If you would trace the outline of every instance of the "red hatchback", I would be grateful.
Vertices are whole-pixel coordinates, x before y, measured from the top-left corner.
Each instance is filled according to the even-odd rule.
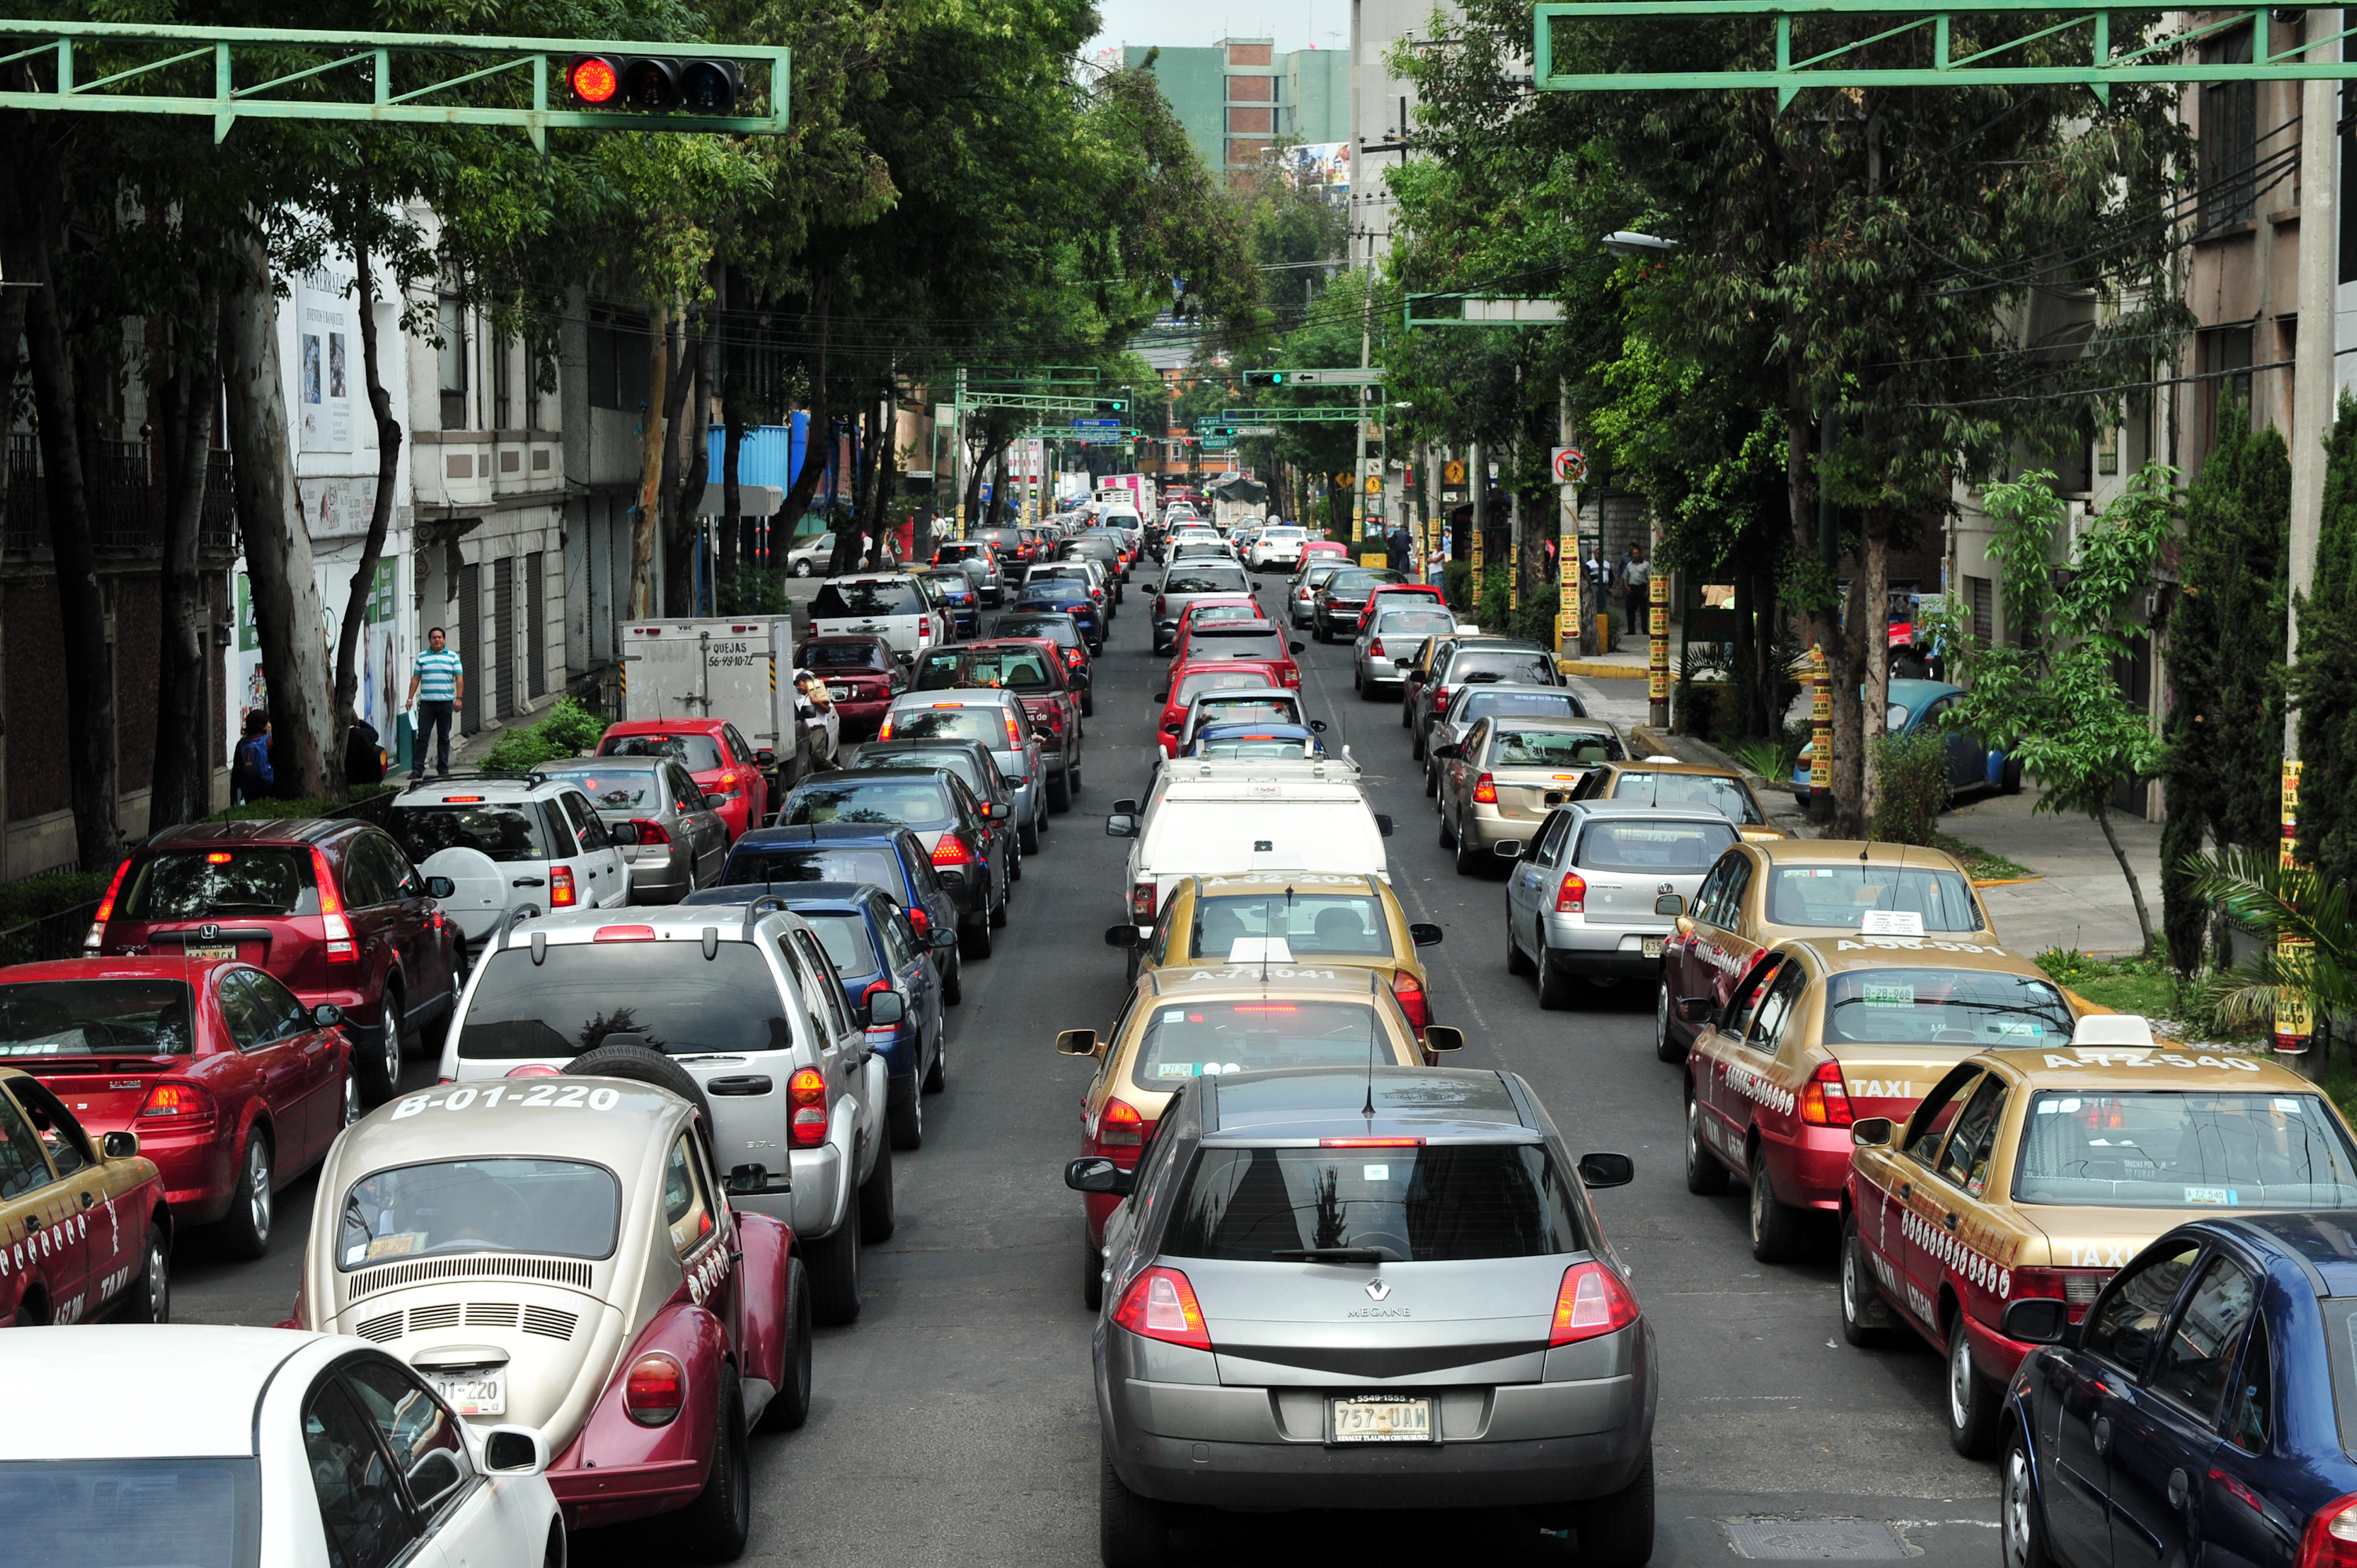
[[[662,720],[624,721],[609,725],[599,741],[597,755],[613,757],[669,756],[683,763],[700,790],[717,799],[716,811],[726,828],[730,844],[748,831],[764,824],[772,808],[762,757],[727,720],[710,718],[675,718]]]
[[[826,683],[839,719],[841,743],[846,745],[874,737],[889,709],[892,700],[909,688],[909,678],[883,637],[872,635],[848,634],[812,638],[797,651],[796,661]]]
[[[1217,660],[1173,669],[1168,687],[1155,695],[1165,704],[1157,725],[1157,740],[1164,757],[1177,757],[1179,735],[1193,699],[1208,692],[1234,689],[1261,689],[1284,685],[1279,667],[1265,660]]]
[[[1266,665],[1276,673],[1271,683],[1298,690],[1303,679],[1293,656],[1306,650],[1306,644],[1287,640],[1282,628],[1268,621],[1257,619],[1206,619],[1190,614],[1182,619],[1169,668],[1169,679],[1176,682],[1178,671],[1189,667],[1236,660],[1254,661]]]
[[[338,1133],[361,1115],[352,1055],[334,1004],[307,1005],[266,972],[235,960],[150,957],[52,961],[0,968],[0,1056],[48,1088],[94,1138],[123,1130],[137,1134],[139,1154],[160,1168],[166,1201],[178,1226],[219,1223],[221,1243],[234,1256],[257,1259],[266,1251],[274,1226],[274,1195],[316,1165]]]

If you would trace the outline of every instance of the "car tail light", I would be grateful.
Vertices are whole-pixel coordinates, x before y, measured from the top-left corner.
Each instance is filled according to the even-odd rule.
[[[1019,726],[1017,718],[1013,712],[1002,713],[1007,734],[1007,739],[1010,748],[1020,749],[1024,744],[1024,737]]]
[[[668,846],[672,841],[667,832],[659,822],[647,819],[635,819],[631,824],[639,830],[640,847],[657,845]]]
[[[737,798],[739,782],[737,775],[732,770],[724,772],[716,779],[713,792],[732,800]]]
[[[1599,1262],[1573,1264],[1564,1273],[1555,1308],[1549,1345],[1554,1347],[1575,1343],[1625,1328],[1637,1321],[1641,1312],[1637,1302],[1616,1274]]]
[[[1424,985],[1415,975],[1405,970],[1395,971],[1393,986],[1394,996],[1417,1035],[1422,1036],[1429,1022],[1428,1000]]]
[[[2296,1568],[2357,1568],[2357,1494],[2335,1499],[2312,1515],[2303,1534]]]
[[[1813,1125],[1845,1127],[1852,1125],[1854,1118],[1839,1063],[1827,1061],[1821,1064],[1803,1089],[1801,1098],[1801,1112],[1803,1122]]]
[[[550,875],[551,905],[554,908],[565,908],[573,906],[576,902],[574,878],[571,870],[565,866],[553,866]]]
[[[933,634],[930,616],[920,617],[920,638],[929,638]]]
[[[1096,1130],[1088,1152],[1106,1155],[1124,1170],[1131,1167],[1141,1150],[1148,1125],[1138,1109],[1117,1098],[1107,1100],[1099,1116]]]
[[[155,1121],[176,1130],[194,1129],[211,1125],[216,1113],[212,1098],[192,1084],[169,1080],[157,1083],[150,1090],[137,1114],[139,1119]]]
[[[315,846],[311,851],[319,901],[326,960],[331,963],[357,961],[358,952],[350,924],[343,913],[340,897],[324,854]]]
[[[1060,705],[1051,705],[1045,711],[1044,717],[1048,727],[1053,732],[1060,734],[1065,726],[1064,714]]]
[[[912,928],[920,937],[929,936],[931,929],[931,916],[921,906],[910,905],[905,912]]]
[[[1563,875],[1558,887],[1555,908],[1556,913],[1572,914],[1584,914],[1584,902],[1587,889],[1584,877],[1574,872],[1567,872]]]
[[[1068,664],[1073,668],[1079,668],[1083,661],[1083,654],[1079,648],[1071,648],[1062,650]]]
[[[1167,614],[1167,596],[1158,594],[1153,607],[1153,613],[1157,618]]]
[[[1112,1316],[1115,1326],[1140,1337],[1208,1351],[1212,1348],[1199,1304],[1185,1275],[1178,1270],[1159,1266],[1148,1268],[1134,1280]]]
[[[681,1363],[671,1355],[658,1352],[640,1357],[628,1369],[625,1390],[625,1409],[632,1422],[644,1426],[665,1426],[678,1416],[685,1400],[685,1376]]]
[[[551,1077],[563,1076],[560,1069],[543,1063],[532,1063],[518,1067],[509,1071],[504,1076],[511,1079]]]
[[[824,1076],[813,1067],[797,1069],[788,1083],[788,1098],[791,1109],[790,1120],[790,1141],[791,1148],[814,1149],[825,1144],[830,1118],[827,1104],[827,1090]]]
[[[1372,658],[1383,658],[1385,653],[1384,645],[1379,636],[1372,641],[1369,651],[1369,656]]]
[[[1158,902],[1157,883],[1140,882],[1133,886],[1130,897],[1131,911],[1135,922],[1142,924],[1151,924],[1156,918]]]
[[[1432,690],[1431,698],[1432,711],[1437,714],[1444,711],[1447,705],[1449,689],[1445,685],[1435,685]]]
[[[957,835],[945,832],[936,843],[931,853],[931,861],[936,868],[963,869],[974,865],[975,858],[970,846]]]
[[[1475,803],[1495,804],[1498,799],[1493,775],[1484,772],[1478,779],[1471,798]]]
[[[2068,1305],[2070,1320],[2076,1323],[2115,1271],[2105,1269],[2056,1269],[2034,1268],[2012,1270],[2009,1281],[2009,1299],[2030,1297],[2062,1300]]]
[[[121,863],[95,912],[92,923],[85,938],[83,946],[86,952],[96,954],[102,946],[104,928],[110,920],[114,904],[131,861],[127,858]]]

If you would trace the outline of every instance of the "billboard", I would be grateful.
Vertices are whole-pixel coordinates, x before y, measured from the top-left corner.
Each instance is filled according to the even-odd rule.
[[[1292,179],[1297,185],[1324,188],[1339,192],[1347,190],[1351,184],[1350,145],[1345,142],[1298,145],[1289,150],[1292,162]]]

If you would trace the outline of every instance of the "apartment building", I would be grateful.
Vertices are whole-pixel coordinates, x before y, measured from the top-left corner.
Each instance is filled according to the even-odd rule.
[[[1124,64],[1135,68],[1148,61],[1159,85],[1205,165],[1232,180],[1251,177],[1263,166],[1265,154],[1278,144],[1335,145],[1349,141],[1350,51],[1311,49],[1278,52],[1270,38],[1227,38],[1210,48],[1125,48]]]

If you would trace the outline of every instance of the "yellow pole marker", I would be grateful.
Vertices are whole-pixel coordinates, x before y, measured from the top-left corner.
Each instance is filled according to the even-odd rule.
[[[1813,690],[1812,708],[1813,739],[1810,778],[1812,795],[1820,799],[1831,795],[1831,761],[1832,703],[1829,668],[1821,645],[1813,645],[1810,653]],[[1666,651],[1664,648],[1664,674],[1666,678]]]
[[[1649,580],[1650,601],[1649,618],[1649,701],[1652,721],[1658,725],[1668,723],[1669,693],[1668,577],[1657,569]]]
[[[2313,1015],[2306,990],[2279,986],[2275,1008],[2274,1049],[2279,1055],[2298,1055],[2307,1053],[2313,1030]],[[2299,789],[2302,763],[2295,758],[2282,764],[2279,866],[2287,870],[2296,866]],[[2278,972],[2304,981],[2310,942],[2299,938],[2278,937],[2276,957]]]

